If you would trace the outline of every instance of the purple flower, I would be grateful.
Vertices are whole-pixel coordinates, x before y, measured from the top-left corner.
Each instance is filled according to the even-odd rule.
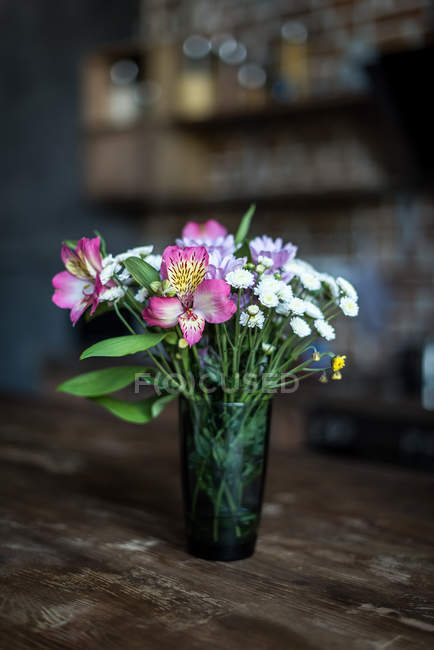
[[[214,239],[207,237],[201,238],[185,237],[176,240],[177,245],[183,248],[186,247],[190,247],[205,246],[209,254],[211,254],[216,251],[220,253],[223,258],[229,255],[233,255],[236,249],[233,235],[228,235],[226,236],[221,236]]]
[[[241,269],[247,263],[247,257],[236,258],[233,254],[223,255],[221,251],[216,249],[209,253],[209,263],[207,277],[214,279],[224,279],[229,272]]]
[[[294,258],[297,251],[297,247],[290,243],[283,246],[283,242],[280,237],[275,240],[265,235],[251,240],[249,245],[253,262],[258,265],[260,256],[270,258],[274,264],[267,269],[267,273],[273,273],[282,267]]]

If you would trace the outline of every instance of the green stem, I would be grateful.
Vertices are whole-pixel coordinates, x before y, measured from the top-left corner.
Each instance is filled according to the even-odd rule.
[[[126,320],[121,313],[117,304],[117,302],[114,303],[114,308],[117,315],[121,321],[125,326],[130,333],[134,335],[135,335],[135,331],[133,329]]]
[[[213,533],[213,538],[216,543],[218,540],[218,532],[219,522],[218,517],[220,510],[221,504],[225,483],[223,479],[219,488],[214,506],[214,510]]]

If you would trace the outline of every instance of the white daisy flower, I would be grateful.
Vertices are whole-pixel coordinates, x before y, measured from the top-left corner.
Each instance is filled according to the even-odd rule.
[[[336,283],[345,295],[357,302],[358,300],[358,295],[356,290],[352,284],[348,281],[341,277],[336,278]]]
[[[357,302],[348,296],[345,296],[340,300],[339,305],[343,313],[347,316],[352,317],[356,317],[359,312],[359,307]]]
[[[339,296],[339,288],[335,280],[331,275],[325,273],[321,273],[317,275],[324,286],[325,285],[328,289],[332,296],[335,298]]]
[[[316,272],[313,266],[301,259],[297,258],[292,260],[283,266],[284,271],[293,273],[294,275],[299,276],[304,273],[311,273],[315,274]]]
[[[298,315],[303,315],[305,312],[307,302],[297,297],[293,297],[291,301],[289,301],[289,306],[292,312]]]
[[[99,301],[113,302],[117,301],[125,295],[125,290],[121,287],[117,286],[113,287],[103,290],[99,295]]]
[[[259,294],[258,298],[262,305],[268,308],[276,307],[279,303],[279,299],[276,293],[269,289],[263,289]]]
[[[146,256],[145,260],[147,263],[158,271],[159,271],[161,266],[162,260],[162,255],[158,254],[153,254]]]
[[[118,276],[119,281],[125,284],[129,284],[133,282],[133,278],[127,269],[124,269]]]
[[[115,260],[112,254],[109,254],[102,259],[102,267],[104,268],[109,265],[113,264],[115,261]]]
[[[314,325],[317,331],[322,337],[328,341],[335,339],[335,328],[326,321],[322,319],[318,319],[314,321]]]
[[[143,256],[147,256],[151,254],[153,250],[153,245],[146,245],[148,246],[136,247],[130,250],[130,252],[136,254],[134,255]]]
[[[237,289],[246,289],[250,287],[254,284],[255,278],[253,274],[249,271],[245,269],[237,269],[239,270],[232,271],[226,274],[225,279],[231,286]]]
[[[269,268],[273,266],[273,260],[267,256],[259,255],[258,259],[258,263],[263,265],[265,268]]]
[[[114,276],[117,273],[121,270],[122,266],[112,258],[111,261],[104,266],[104,260],[103,263],[103,268],[100,274],[100,280],[103,285],[107,284]],[[107,260],[107,258],[104,259]]]
[[[281,280],[276,280],[273,276],[263,276],[257,286],[255,287],[254,292],[257,296],[264,290],[271,291],[277,294],[283,286],[285,286]]]
[[[135,295],[135,298],[137,302],[143,303],[148,295],[148,292],[146,288],[144,287],[143,287],[137,291]]]
[[[151,254],[153,250],[153,244],[148,246],[137,247],[128,250],[124,253],[117,255],[115,259],[119,262],[122,262],[129,258],[133,257],[137,257],[139,258],[143,256],[147,256]]]
[[[311,333],[311,329],[308,323],[303,319],[297,316],[290,319],[290,325],[292,329],[296,335],[302,338],[307,336]]]
[[[316,273],[302,272],[300,276],[300,280],[303,286],[307,289],[311,291],[318,291],[321,287],[321,282]]]
[[[291,301],[293,297],[293,293],[292,289],[290,285],[284,285],[277,293],[278,297],[282,302],[286,303]]]
[[[279,304],[276,308],[276,313],[285,316],[289,316],[291,312],[291,309],[290,302],[282,302],[284,303],[279,303]]]
[[[252,328],[258,327],[260,330],[263,327],[265,318],[263,312],[259,310],[258,313],[252,316],[245,311],[241,312],[240,317],[240,324],[247,327]]]
[[[323,313],[322,312],[317,305],[316,305],[311,302],[306,300],[305,303],[305,314],[315,319],[323,319],[324,317]]]

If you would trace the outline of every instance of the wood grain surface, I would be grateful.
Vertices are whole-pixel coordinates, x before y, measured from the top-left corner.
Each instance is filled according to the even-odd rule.
[[[300,447],[291,452],[272,448],[260,538],[254,558],[234,563],[212,563],[193,558],[185,553],[179,477],[176,411],[174,404],[158,421],[143,427],[125,424],[71,399],[69,406],[35,402],[1,401],[0,468],[0,646],[2,650],[92,649],[224,650],[413,650],[434,648],[433,478],[427,474],[308,453]],[[278,408],[273,426],[277,440],[291,424],[283,408]]]

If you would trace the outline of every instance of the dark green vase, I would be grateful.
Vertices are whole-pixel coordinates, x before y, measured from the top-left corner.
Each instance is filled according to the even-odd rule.
[[[209,400],[189,401],[181,396],[180,402],[181,462],[184,508],[188,551],[194,556],[209,560],[230,561],[247,558],[254,553],[261,512],[266,471],[271,411],[271,402],[269,398],[245,403],[228,403]]]

